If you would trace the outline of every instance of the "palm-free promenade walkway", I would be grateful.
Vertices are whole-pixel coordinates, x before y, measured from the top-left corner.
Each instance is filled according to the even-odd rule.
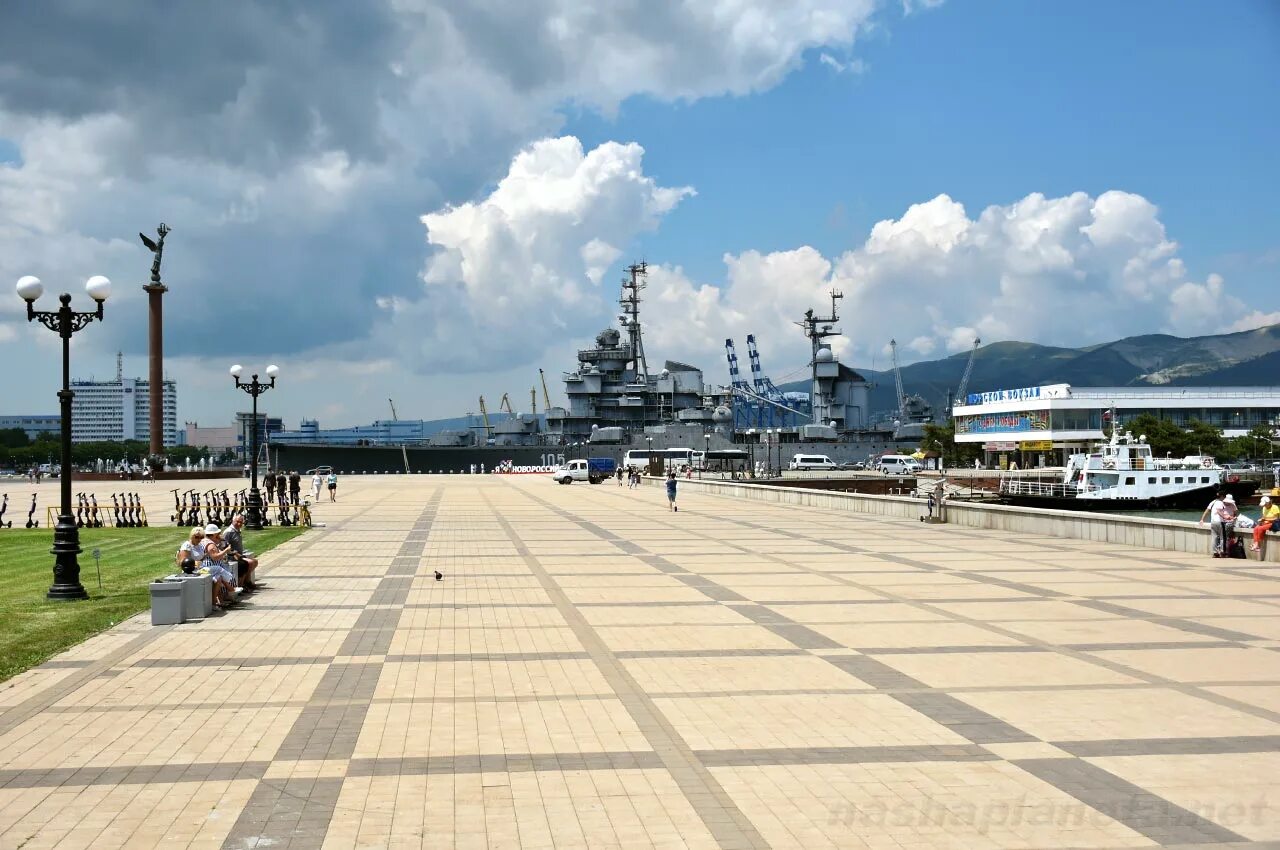
[[[262,571],[269,587],[232,612],[202,622],[155,629],[139,616],[0,688],[0,848],[329,848],[376,847],[1012,848],[1280,847],[1280,574],[1275,566],[1053,538],[1026,538],[687,494],[672,514],[659,487],[555,486],[544,476],[344,477],[340,502],[317,512],[326,525],[272,552]]]

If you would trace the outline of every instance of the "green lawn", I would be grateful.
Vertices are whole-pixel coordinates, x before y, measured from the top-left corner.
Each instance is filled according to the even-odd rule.
[[[88,600],[72,602],[48,602],[44,596],[53,581],[52,529],[0,529],[0,682],[9,678],[149,607],[149,582],[175,571],[175,551],[186,538],[186,529],[153,527],[81,529],[80,580],[90,595]],[[259,532],[245,531],[246,548],[261,553],[305,531],[305,529],[272,527]],[[100,549],[102,589],[91,552]]]

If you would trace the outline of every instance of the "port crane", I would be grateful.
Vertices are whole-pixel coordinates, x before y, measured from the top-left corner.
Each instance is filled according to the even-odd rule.
[[[398,417],[396,409],[394,405],[394,401],[389,398],[388,400],[390,407],[392,415],[392,421],[398,421]]]
[[[896,396],[898,404],[898,413],[899,421],[905,422],[907,417],[906,410],[906,397],[900,371],[899,360],[898,360],[896,339],[891,339],[890,344],[896,391]]]
[[[965,402],[967,389],[971,376],[977,351],[982,340],[976,336],[973,341],[973,347],[971,351],[956,394],[955,399],[955,404],[964,404]],[[951,416],[951,407],[949,404],[947,413],[949,419]]]
[[[499,410],[505,409],[510,418],[514,418],[515,415],[510,402],[509,395],[504,392],[499,405]]]
[[[486,439],[492,437],[492,429],[489,418],[485,401],[482,394],[479,398],[479,406],[484,428],[485,430]]]
[[[549,394],[545,377],[545,373],[543,369],[539,368],[539,372],[544,396],[544,411],[548,410],[551,406],[549,398]]]

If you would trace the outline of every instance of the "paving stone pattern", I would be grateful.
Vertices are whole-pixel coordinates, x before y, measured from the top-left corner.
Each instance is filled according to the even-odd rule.
[[[1263,848],[1280,840],[1280,573],[1268,565],[1235,568],[1195,555],[937,526],[683,493],[674,514],[659,487],[555,486],[544,476],[400,476],[345,479],[341,502],[316,506],[324,526],[269,553],[260,571],[267,586],[236,609],[200,622],[155,629],[138,616],[0,687],[0,848],[265,848],[448,847],[477,848]]]

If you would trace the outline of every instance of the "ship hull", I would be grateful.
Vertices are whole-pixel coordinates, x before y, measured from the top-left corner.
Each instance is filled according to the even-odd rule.
[[[1170,510],[1203,508],[1216,497],[1220,487],[1213,485],[1186,490],[1179,493],[1150,498],[1116,498],[1110,499],[1063,496],[1013,495],[1001,494],[1000,503],[1016,506],[1047,509],[1098,512],[1125,512],[1141,510]],[[1239,501],[1254,495],[1258,487],[1257,482],[1242,481],[1221,486]]]

